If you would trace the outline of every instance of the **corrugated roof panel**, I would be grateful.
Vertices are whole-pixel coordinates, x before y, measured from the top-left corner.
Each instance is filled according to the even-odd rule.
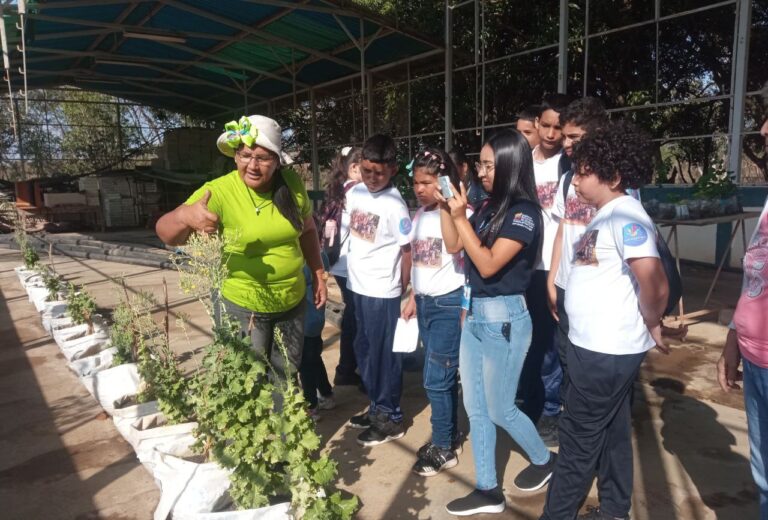
[[[285,10],[284,8],[266,5],[255,2],[236,0],[184,0],[185,3],[198,8],[232,20],[238,23],[252,26],[264,19]]]
[[[86,51],[93,41],[93,36],[80,36],[82,37],[68,38],[64,38],[53,40],[45,40],[33,42],[27,45],[35,48],[59,50]],[[39,53],[35,51],[30,51],[30,56],[34,54],[39,56]]]
[[[397,60],[429,51],[431,49],[428,45],[415,40],[399,33],[395,33],[379,38],[370,44],[366,51],[366,66],[374,66],[392,62]],[[352,49],[340,54],[339,57],[349,60],[359,60],[359,51],[356,49]]]
[[[291,51],[283,47],[273,46],[268,46],[247,41],[233,43],[217,53],[217,56],[231,60],[235,60],[269,72],[278,69],[283,70],[283,64],[290,65],[292,57]],[[298,62],[306,58],[306,54],[299,51],[293,51],[293,59]]]
[[[108,22],[112,22],[123,12],[130,2],[123,4],[107,4],[101,5],[93,3],[89,3],[89,5],[81,7],[71,7],[59,9],[51,9],[41,11],[45,14],[65,18]]]
[[[160,42],[156,42],[147,40],[126,38],[117,52],[116,57],[120,58],[129,59],[133,57],[161,58],[179,60],[191,60],[198,57],[195,53],[185,51],[176,46],[167,45]]]
[[[216,22],[208,18],[204,18],[183,10],[177,9],[172,6],[165,6],[156,13],[155,16],[144,25],[147,29],[154,29],[178,32],[182,33],[186,31],[208,33],[229,36],[235,34],[237,30],[227,25]],[[221,16],[228,16],[220,13],[227,12],[221,8],[225,3],[219,2],[217,7],[211,11]],[[186,2],[192,4],[197,2]]]
[[[331,50],[351,40],[343,31],[334,21],[335,28],[323,22],[318,18],[312,18],[299,14],[291,14],[265,27],[266,31],[279,37],[293,41],[304,46],[319,50]]]

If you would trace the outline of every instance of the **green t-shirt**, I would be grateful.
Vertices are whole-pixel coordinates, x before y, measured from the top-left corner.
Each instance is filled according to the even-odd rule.
[[[294,307],[304,299],[306,284],[303,273],[304,259],[299,241],[300,234],[278,210],[271,201],[272,193],[260,194],[248,188],[236,170],[205,184],[189,197],[185,204],[192,204],[201,198],[208,189],[212,193],[207,208],[220,217],[220,225],[225,235],[234,239],[234,243],[225,250],[229,255],[227,263],[229,274],[222,287],[222,295],[235,304],[257,312],[283,312]],[[283,168],[284,179],[295,200],[303,219],[311,214],[312,206],[303,182],[295,171]]]

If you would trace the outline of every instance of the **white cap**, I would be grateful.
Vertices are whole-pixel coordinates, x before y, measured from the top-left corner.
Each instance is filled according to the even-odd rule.
[[[265,116],[257,115],[252,115],[247,117],[250,122],[252,128],[257,130],[254,145],[262,147],[275,153],[280,159],[281,164],[285,165],[293,163],[292,158],[281,151],[281,143],[282,131],[280,125],[274,120]],[[216,145],[220,152],[228,157],[234,157],[236,149],[231,146],[228,140],[229,132],[226,131],[219,136]]]

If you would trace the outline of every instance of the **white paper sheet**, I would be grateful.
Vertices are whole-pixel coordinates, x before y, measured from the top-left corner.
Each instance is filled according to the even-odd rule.
[[[398,318],[393,344],[393,352],[406,353],[414,352],[417,347],[419,334],[417,317],[414,317],[407,321],[401,318]]]

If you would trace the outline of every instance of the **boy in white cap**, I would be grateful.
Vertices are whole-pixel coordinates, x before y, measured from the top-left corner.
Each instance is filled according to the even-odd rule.
[[[225,155],[234,159],[236,170],[207,183],[190,196],[186,203],[160,218],[156,227],[157,235],[168,245],[183,245],[193,231],[211,233],[220,231],[232,240],[227,250],[228,275],[221,288],[222,306],[228,315],[238,321],[243,332],[250,335],[254,350],[267,359],[279,378],[290,377],[296,373],[301,360],[306,284],[302,270],[306,260],[311,272],[315,306],[319,308],[325,304],[327,292],[318,236],[312,214],[311,202],[301,179],[293,170],[283,167],[291,161],[281,150],[281,129],[277,122],[264,116],[254,115],[225,124],[225,131],[217,140],[217,147]],[[274,328],[281,330],[288,356],[287,366],[282,354],[274,346]]]

